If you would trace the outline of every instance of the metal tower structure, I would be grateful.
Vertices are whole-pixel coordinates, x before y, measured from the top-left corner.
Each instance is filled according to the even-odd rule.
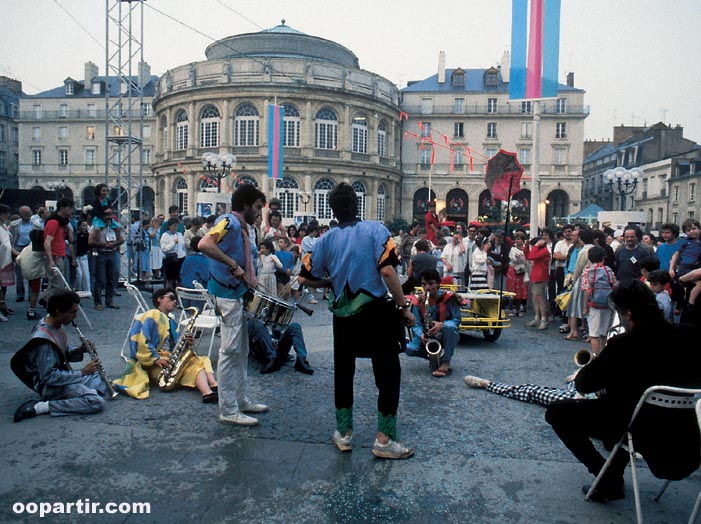
[[[143,86],[150,80],[143,77],[141,66],[143,62],[143,0],[106,0],[105,58],[106,62],[105,115],[105,183],[112,188],[110,195],[111,204],[123,227],[127,242],[127,264],[121,264],[123,274],[126,270],[126,280],[131,280],[131,271],[135,249],[128,249],[132,242],[129,234],[131,227],[131,216],[133,212],[140,213],[143,208],[143,165],[142,142],[144,122]],[[137,278],[141,275],[137,266]]]

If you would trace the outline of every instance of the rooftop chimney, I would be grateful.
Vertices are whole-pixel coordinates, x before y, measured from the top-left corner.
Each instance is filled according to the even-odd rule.
[[[444,84],[446,79],[445,68],[445,51],[439,51],[438,78],[438,84]]]
[[[503,54],[501,62],[501,76],[504,83],[510,83],[510,53],[507,49]]]
[[[142,89],[150,81],[151,77],[151,69],[148,63],[141,61],[138,65],[138,84]]]
[[[569,72],[567,75],[567,86],[570,87],[574,87],[574,74],[573,72]]]
[[[97,65],[91,62],[86,62],[84,69],[84,86],[88,89],[90,89],[91,82],[94,78],[98,76],[99,70]]]

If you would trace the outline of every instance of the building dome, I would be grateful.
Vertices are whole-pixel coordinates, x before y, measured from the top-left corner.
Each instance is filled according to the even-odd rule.
[[[359,68],[359,62],[357,56],[347,48],[330,40],[308,35],[290,27],[283,20],[280,25],[258,32],[241,34],[227,37],[212,44],[204,51],[208,60],[228,59],[237,58],[243,56],[258,57],[294,58],[328,62],[348,67]]]

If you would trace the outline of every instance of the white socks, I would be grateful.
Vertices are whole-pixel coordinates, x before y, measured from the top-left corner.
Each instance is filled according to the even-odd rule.
[[[50,410],[49,409],[49,402],[47,401],[39,401],[41,402],[37,402],[34,406],[35,411],[37,415],[48,414]]]

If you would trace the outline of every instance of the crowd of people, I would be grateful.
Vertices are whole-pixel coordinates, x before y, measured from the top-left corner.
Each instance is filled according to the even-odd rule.
[[[98,186],[95,202],[75,218],[71,199],[59,199],[55,212],[20,208],[19,218],[9,222],[9,209],[0,206],[0,219],[7,223],[2,233],[0,312],[12,315],[4,300],[7,286],[17,284],[17,301],[25,299],[24,277],[28,278],[31,319],[39,320],[29,343],[13,357],[12,370],[42,398],[19,406],[15,421],[43,414],[93,413],[102,410],[107,388],[94,360],[78,371],[69,366],[86,352],[85,344],[71,349],[61,327],[73,321],[81,297],[72,289],[91,292],[97,310],[120,307],[114,302],[122,243],[131,251],[129,271],[139,279],[163,278],[165,286],[153,293],[153,309],[143,314],[130,328],[130,366],[115,386],[133,398],[147,398],[149,386],[171,362],[172,353],[181,343],[194,344],[193,334],[180,332],[170,315],[176,308],[178,286],[198,282],[212,295],[222,325],[216,371],[207,357],[195,357],[178,377],[177,385],[199,390],[203,403],[218,403],[220,422],[243,426],[254,426],[269,406],[250,400],[247,389],[249,352],[263,362],[262,373],[278,371],[295,349],[295,370],[312,375],[300,324],[269,326],[263,318],[249,318],[245,307],[253,289],[272,299],[315,302],[319,289],[333,315],[334,396],[336,427],[331,438],[340,452],[352,450],[355,359],[369,357],[378,390],[377,434],[371,451],[379,458],[402,459],[412,456],[415,450],[399,441],[397,425],[401,376],[399,353],[429,359],[434,378],[450,376],[452,356],[459,341],[460,302],[455,293],[440,287],[447,282],[468,290],[504,289],[514,294],[506,310],[515,317],[524,314],[528,300],[533,316],[525,326],[544,331],[558,316],[566,320],[560,328],[567,341],[588,334],[593,359],[565,389],[535,390],[533,385],[510,386],[468,375],[466,384],[549,406],[547,420],[570,449],[595,474],[602,465],[584,440],[590,428],[582,422],[614,416],[619,424],[631,402],[645,384],[660,379],[683,382],[694,377],[648,372],[625,393],[626,409],[582,403],[601,399],[580,398],[612,380],[600,362],[616,363],[631,350],[632,338],[649,337],[654,326],[657,340],[676,338],[675,323],[698,325],[697,299],[701,286],[701,244],[698,221],[689,218],[682,225],[684,239],[675,224],[664,224],[660,242],[631,225],[619,231],[600,231],[577,225],[554,231],[547,228],[531,238],[521,228],[507,234],[476,225],[457,224],[452,232],[428,215],[423,227],[414,222],[407,233],[394,236],[379,222],[358,220],[357,197],[351,186],[342,182],[329,193],[329,204],[339,223],[283,227],[279,200],[270,200],[254,186],[243,184],[232,195],[231,212],[216,217],[181,219],[177,206],[171,206],[168,217],[139,215],[125,228],[108,205],[108,188]],[[599,500],[620,499],[621,481],[617,475],[599,487]],[[627,333],[606,342],[613,308],[627,327]],[[36,313],[43,278],[47,282],[42,298],[49,314],[40,319]],[[620,425],[611,424],[611,435],[620,433]],[[569,296],[566,308],[558,297]]]

